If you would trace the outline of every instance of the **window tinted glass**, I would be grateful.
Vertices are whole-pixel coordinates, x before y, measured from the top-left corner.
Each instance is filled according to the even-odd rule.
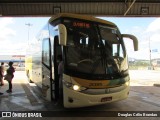
[[[49,55],[50,51],[49,39],[45,39],[43,40],[42,53],[42,60],[43,64],[44,64],[49,67],[50,67],[50,53]]]

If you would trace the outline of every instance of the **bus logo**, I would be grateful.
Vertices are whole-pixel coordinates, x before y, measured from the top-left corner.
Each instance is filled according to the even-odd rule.
[[[104,84],[100,83],[90,83],[89,86],[102,86]]]
[[[105,89],[105,93],[109,93],[110,91],[110,89]]]

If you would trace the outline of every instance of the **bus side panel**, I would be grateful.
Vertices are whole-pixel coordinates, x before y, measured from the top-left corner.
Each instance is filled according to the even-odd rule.
[[[38,52],[34,54],[33,57],[33,69],[32,73],[33,81],[35,84],[41,88],[42,88],[42,66],[41,62],[42,64],[41,57],[41,49],[40,51],[36,51]]]
[[[32,45],[31,43],[32,51],[32,80],[37,86],[42,87],[42,58],[41,45],[41,41],[38,37],[37,39],[32,40]]]

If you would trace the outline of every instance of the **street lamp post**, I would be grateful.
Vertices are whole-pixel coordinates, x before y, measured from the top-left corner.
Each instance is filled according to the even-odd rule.
[[[151,43],[150,38],[149,36],[149,57],[150,65],[150,69],[152,69],[151,56],[151,51],[152,53],[151,49],[151,45],[150,41]]]
[[[29,44],[29,30],[32,25],[31,23],[26,23],[25,25],[29,26],[28,27],[28,46]]]

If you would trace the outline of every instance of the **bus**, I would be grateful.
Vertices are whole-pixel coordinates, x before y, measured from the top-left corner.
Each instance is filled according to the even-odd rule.
[[[121,100],[126,99],[129,93],[129,87],[130,81],[128,67],[127,55],[123,37],[124,38],[131,39],[133,42],[135,51],[138,50],[138,42],[136,37],[132,35],[128,34],[121,34],[118,28],[114,23],[91,16],[85,15],[65,13],[61,13],[54,16],[50,18],[48,22],[38,34],[35,41],[33,40],[31,45],[32,51],[32,81],[40,87],[42,91],[43,96],[46,100],[53,101],[57,102],[62,101],[64,107],[66,108],[83,107],[104,104]],[[59,59],[60,56],[62,58],[63,74],[59,75],[58,73]],[[59,80],[60,76],[62,76],[62,80]]]

